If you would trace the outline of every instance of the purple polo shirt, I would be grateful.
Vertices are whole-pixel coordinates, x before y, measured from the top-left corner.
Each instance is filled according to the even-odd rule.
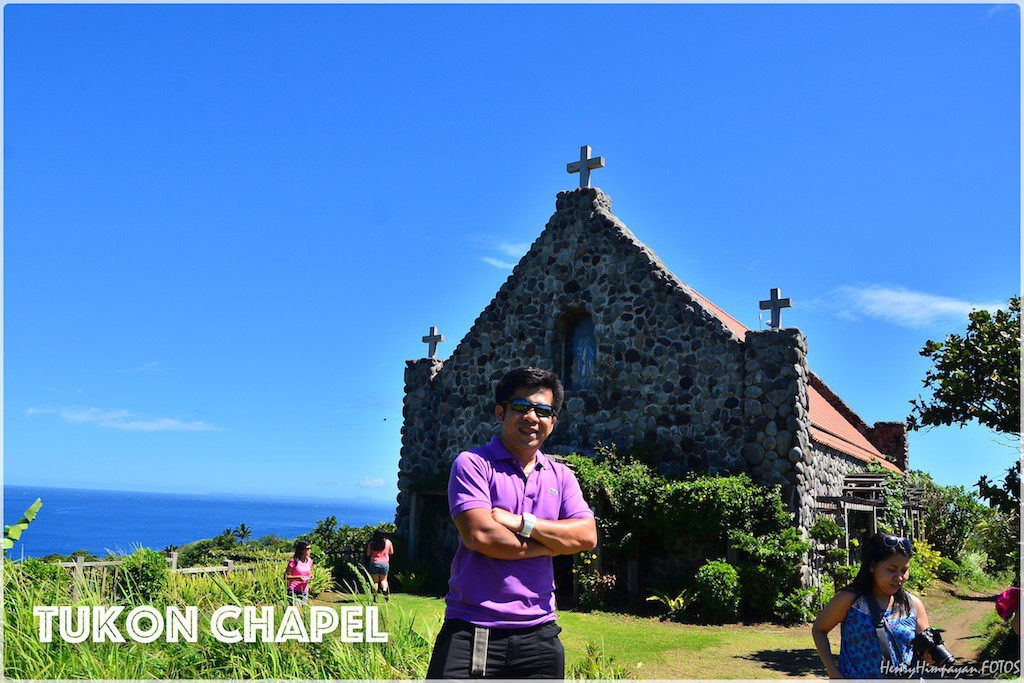
[[[536,466],[526,478],[517,459],[506,450],[496,435],[489,444],[460,454],[453,463],[448,488],[449,505],[452,518],[469,509],[501,507],[515,514],[530,512],[540,519],[552,520],[594,517],[584,499],[575,475],[564,465],[554,462],[538,451]],[[527,627],[556,620],[552,557],[541,557],[516,560],[499,560],[468,549],[460,540],[451,568],[446,614],[446,619],[459,619],[481,626],[496,628],[516,628]]]

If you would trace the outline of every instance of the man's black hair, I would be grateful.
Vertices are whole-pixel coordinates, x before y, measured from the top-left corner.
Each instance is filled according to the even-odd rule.
[[[560,409],[563,401],[564,391],[561,383],[556,375],[552,372],[538,368],[528,366],[515,369],[507,373],[498,383],[495,389],[495,398],[496,404],[502,405],[512,397],[518,389],[527,388],[535,390],[542,389],[548,389],[552,391],[553,397],[553,408],[557,414]]]

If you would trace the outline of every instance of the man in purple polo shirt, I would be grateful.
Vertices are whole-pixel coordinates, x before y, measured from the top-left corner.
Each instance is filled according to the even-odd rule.
[[[461,538],[452,566],[445,620],[437,638],[427,673],[427,679],[492,677],[509,678],[564,678],[564,650],[557,636],[552,558],[595,548],[597,537],[594,516],[586,503],[574,474],[565,466],[548,459],[539,449],[554,427],[564,391],[555,374],[530,366],[508,372],[495,389],[495,414],[501,429],[489,444],[460,454],[452,465],[448,491],[450,511]]]

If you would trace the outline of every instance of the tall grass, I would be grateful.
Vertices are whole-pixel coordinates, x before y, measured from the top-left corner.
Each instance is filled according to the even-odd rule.
[[[346,643],[332,633],[320,643],[223,643],[212,636],[207,625],[214,610],[225,604],[285,606],[282,566],[272,563],[252,571],[230,573],[222,576],[171,575],[162,594],[149,596],[144,602],[130,592],[116,598],[98,582],[87,580],[79,588],[77,601],[71,602],[72,580],[65,570],[34,561],[19,565],[4,560],[4,677],[19,679],[411,679],[424,677],[432,645],[418,632],[412,619],[395,605],[380,605],[380,629],[390,634],[387,643]],[[97,643],[89,641],[78,644],[64,642],[56,632],[52,643],[40,643],[34,605],[108,606],[115,604],[148,604],[160,610],[169,605],[199,607],[198,643],[171,643],[161,638],[153,642]],[[370,594],[366,592],[357,595],[357,604],[370,604]],[[124,613],[116,625],[124,633]]]
[[[268,563],[250,571],[202,575],[170,574],[155,579],[146,573],[110,580],[100,571],[75,584],[68,570],[34,559],[18,564],[3,560],[4,608],[4,678],[14,679],[423,679],[432,649],[429,627],[394,603],[378,602],[380,630],[388,632],[387,643],[343,643],[336,632],[328,635],[319,643],[224,643],[209,632],[209,620],[214,611],[224,605],[286,607],[282,563]],[[160,638],[151,643],[65,642],[56,631],[52,643],[40,642],[33,606],[127,606],[115,625],[122,632],[129,607],[142,604],[151,605],[162,612],[167,606],[198,607],[198,643],[172,642]],[[623,678],[626,671],[601,649],[587,644],[587,656],[568,672],[571,678]],[[352,567],[356,580],[346,585],[353,606],[374,605],[371,584],[365,571]],[[330,581],[327,574],[314,578],[313,587]]]

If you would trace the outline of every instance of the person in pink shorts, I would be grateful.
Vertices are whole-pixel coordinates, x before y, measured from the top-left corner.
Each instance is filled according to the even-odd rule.
[[[366,548],[366,555],[369,559],[370,568],[369,572],[377,591],[374,595],[374,602],[378,593],[383,593],[386,603],[389,599],[389,590],[388,577],[390,562],[390,557],[394,552],[392,542],[386,538],[384,532],[378,529],[373,534]]]

